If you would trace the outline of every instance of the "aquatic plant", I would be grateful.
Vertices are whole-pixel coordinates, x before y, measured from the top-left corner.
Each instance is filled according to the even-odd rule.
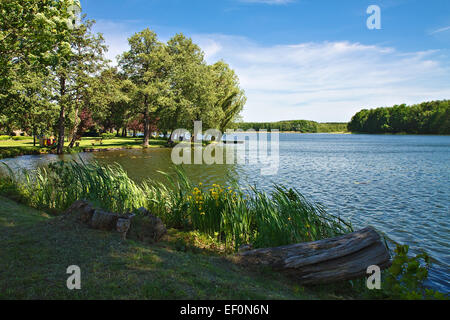
[[[146,180],[140,184],[135,183],[119,164],[104,166],[94,162],[88,164],[81,161],[60,162],[32,171],[25,170],[18,174],[9,170],[1,179],[0,192],[11,191],[29,206],[61,213],[76,200],[85,199],[104,209],[122,213],[136,210],[140,207],[145,207],[158,216],[170,227],[187,230],[196,230],[214,237],[231,248],[237,249],[243,244],[251,244],[255,247],[274,246],[306,241],[312,241],[352,232],[352,226],[339,218],[329,214],[320,206],[309,201],[297,190],[275,185],[272,193],[267,193],[252,186],[245,191],[233,181],[228,187],[215,184],[208,186],[201,184],[194,186],[181,167],[176,167],[174,175],[161,172],[166,178],[166,183]]]

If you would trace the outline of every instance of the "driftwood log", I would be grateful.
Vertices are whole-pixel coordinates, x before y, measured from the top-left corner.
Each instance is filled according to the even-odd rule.
[[[367,268],[372,265],[377,265],[383,270],[391,265],[391,260],[390,255],[386,247],[379,234],[372,227],[368,227],[359,231],[335,238],[331,238],[313,242],[296,244],[279,247],[259,249],[241,252],[238,255],[238,259],[241,263],[248,264],[267,265],[290,276],[294,277],[304,284],[314,284],[334,282],[344,280],[349,280],[363,277],[367,275]]]

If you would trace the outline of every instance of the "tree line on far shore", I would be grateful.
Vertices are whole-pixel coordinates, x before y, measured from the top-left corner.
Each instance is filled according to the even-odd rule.
[[[269,122],[248,122],[236,123],[234,126],[237,128],[244,130],[252,129],[257,130],[275,130],[291,132],[308,133],[316,133],[339,132],[347,132],[347,123],[319,123],[314,121],[306,120],[287,120],[289,121]]]
[[[450,134],[450,100],[441,100],[439,101],[432,101],[408,106],[404,104],[386,108],[364,109],[357,113],[353,117],[348,125],[348,130],[357,133],[396,133],[419,134]]]
[[[69,148],[88,130],[94,130],[100,133],[116,131],[144,132],[144,146],[148,145],[150,133],[156,131],[166,133],[178,128],[192,129],[194,121],[203,121],[203,129],[216,128],[223,131],[238,119],[246,100],[244,92],[240,87],[237,75],[224,61],[208,64],[200,47],[183,34],[177,34],[166,43],[161,42],[153,31],[146,29],[129,37],[129,49],[117,58],[117,67],[113,67],[105,57],[107,49],[103,36],[92,32],[94,21],[82,17],[76,22],[76,8],[81,8],[78,0],[9,0],[0,2],[0,12],[2,16],[0,23],[0,133],[9,134],[19,129],[30,135],[57,135],[57,152],[63,154],[65,141],[70,141]]]
[[[406,104],[396,105],[392,107],[384,107],[373,109],[364,109],[355,114],[349,123],[319,123],[314,121],[304,120],[295,120],[272,122],[250,122],[236,123],[234,127],[246,130],[250,129],[259,130],[273,130],[308,133],[344,132],[377,134],[392,133],[421,134],[442,134],[446,135],[450,134],[450,100],[438,100],[407,106]]]

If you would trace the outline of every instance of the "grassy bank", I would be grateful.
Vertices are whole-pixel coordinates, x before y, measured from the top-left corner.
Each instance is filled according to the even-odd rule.
[[[180,239],[185,238],[187,234],[172,230],[167,238],[162,242],[151,246],[129,240],[121,242],[120,235],[88,229],[79,225],[68,224],[41,211],[24,206],[0,196],[0,240],[2,244],[0,264],[0,299],[326,299],[348,299],[351,285],[305,288],[278,274],[262,269],[248,270],[234,264],[225,257],[212,253],[193,244],[188,249],[180,246]],[[74,264],[80,266],[82,273],[82,290],[69,291],[66,287],[67,267]]]
[[[27,205],[23,206],[0,197],[0,240],[3,244],[0,262],[0,297],[31,298],[138,298],[260,299],[267,298],[276,299],[335,297],[418,299],[426,298],[435,299],[447,298],[442,294],[423,287],[430,267],[430,258],[425,254],[409,257],[407,246],[398,246],[391,269],[384,272],[383,290],[367,290],[364,279],[306,289],[273,271],[261,269],[245,270],[234,264],[231,256],[243,243],[258,248],[313,241],[351,232],[351,226],[339,218],[326,213],[322,207],[307,200],[298,191],[275,185],[271,194],[253,188],[245,191],[235,183],[227,187],[215,184],[211,186],[193,185],[180,169],[164,183],[148,181],[137,185],[120,166],[101,166],[95,163],[89,164],[73,162],[52,164],[48,168],[20,174],[12,172],[0,176],[0,194]],[[117,212],[131,212],[142,206],[161,218],[172,231],[162,243],[151,246],[131,241],[121,242],[118,235],[91,230],[58,217],[74,200],[86,199],[98,207]],[[85,271],[88,290],[76,293],[67,292],[64,285],[66,266],[77,264]]]
[[[24,155],[46,154],[53,151],[49,148],[43,148],[39,147],[39,143],[37,141],[37,146],[33,146],[33,139],[24,137],[13,137],[17,139],[1,136],[0,143],[0,159],[9,158]],[[68,147],[68,142],[65,143],[67,153],[74,153],[81,152],[85,149],[111,149],[134,148],[142,148],[142,138],[130,138],[132,137],[125,138],[122,137],[118,138],[103,139],[97,138],[82,138],[78,146],[70,149]],[[161,147],[163,146],[168,142],[164,139],[150,139],[149,144],[149,148]]]
[[[8,176],[0,181],[0,191],[30,206],[56,213],[63,211],[77,200],[86,199],[105,209],[121,213],[130,212],[142,207],[148,208],[152,213],[158,216],[170,227],[187,230],[196,230],[218,239],[231,248],[236,249],[241,245],[250,243],[257,247],[265,247],[317,240],[344,234],[352,231],[351,226],[340,218],[329,214],[320,206],[310,202],[298,191],[274,185],[274,191],[268,194],[255,188],[245,192],[237,185],[222,186],[214,184],[210,186],[192,184],[181,169],[176,169],[176,176],[165,175],[168,180],[164,183],[147,180],[140,184],[136,184],[119,165],[101,166],[95,163],[88,164],[73,161],[69,163],[60,163],[52,164],[47,168],[21,174],[10,172]]]

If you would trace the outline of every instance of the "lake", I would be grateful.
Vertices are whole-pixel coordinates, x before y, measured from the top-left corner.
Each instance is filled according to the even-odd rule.
[[[450,136],[390,135],[300,134],[280,134],[279,169],[277,174],[272,176],[262,176],[258,165],[242,164],[209,166],[205,165],[194,165],[186,166],[187,173],[196,182],[225,184],[230,178],[238,179],[242,184],[254,184],[270,192],[274,182],[296,188],[309,198],[324,205],[330,213],[338,215],[352,222],[355,229],[370,225],[389,237],[390,247],[396,242],[410,245],[412,252],[418,253],[422,248],[432,256],[433,267],[430,273],[430,286],[448,293],[450,286],[450,259],[449,254],[450,232],[449,218],[450,182]],[[162,179],[159,170],[169,171],[172,164],[170,156],[172,150],[162,149],[130,150],[58,156],[54,155],[30,156],[2,160],[14,168],[36,168],[61,159],[69,160],[80,157],[88,161],[96,160],[102,163],[119,163],[126,169],[131,177],[137,181],[147,178]]]

